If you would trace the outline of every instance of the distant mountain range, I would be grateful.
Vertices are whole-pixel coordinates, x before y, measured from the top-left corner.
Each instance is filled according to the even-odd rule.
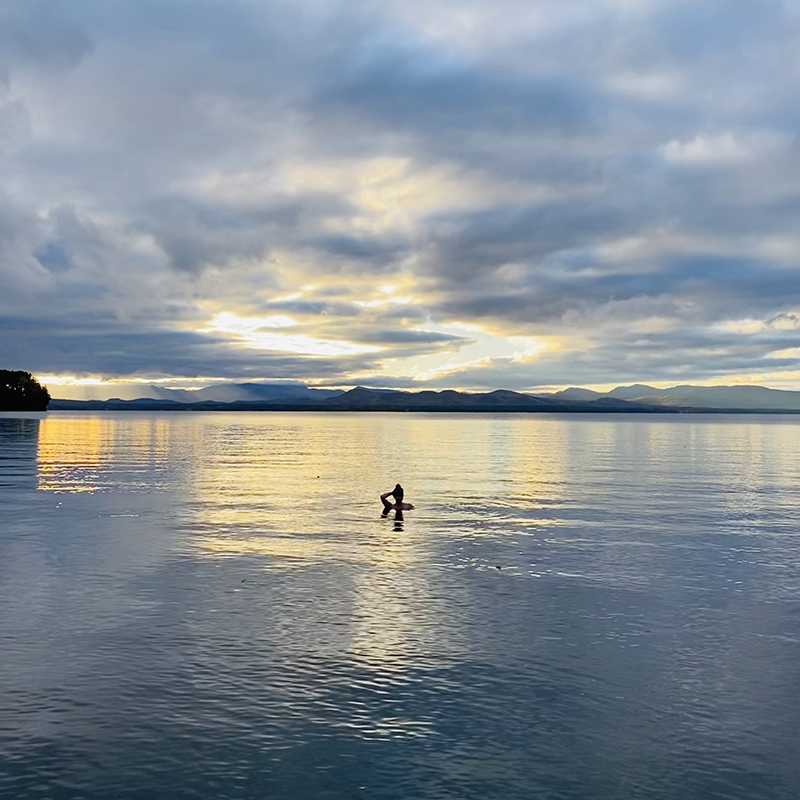
[[[343,393],[339,390],[313,389],[298,383],[226,383],[213,385],[199,390],[171,389],[156,385],[129,386],[119,387],[121,394],[110,402],[147,400],[194,404],[206,402],[224,403],[237,402],[270,402],[274,401],[297,402],[317,402]],[[90,397],[86,398],[93,401],[100,400],[105,402],[104,398]]]
[[[800,411],[800,392],[779,390],[758,386],[715,386],[709,387],[682,385],[664,389],[658,389],[648,385],[637,384],[629,386],[618,387],[607,393],[603,394],[580,388],[570,388],[551,396],[565,399],[585,401],[601,398],[613,398],[653,406],[682,409],[687,408],[717,410],[780,411]]]
[[[605,394],[582,388],[571,388],[553,394],[530,394],[501,390],[485,393],[468,393],[449,390],[412,392],[358,387],[348,391],[310,388],[301,384],[244,383],[215,385],[196,391],[167,389],[155,386],[142,387],[142,397],[131,399],[88,400],[84,401],[55,399],[50,402],[50,410],[237,410],[392,411],[461,412],[598,412],[658,413],[701,412],[765,412],[800,413],[800,392],[776,390],[758,386],[724,386],[704,387],[687,385],[661,389],[641,384],[618,387]]]

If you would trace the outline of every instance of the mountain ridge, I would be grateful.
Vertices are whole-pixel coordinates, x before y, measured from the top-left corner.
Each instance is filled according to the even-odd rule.
[[[698,386],[686,384],[660,389],[644,384],[619,386],[605,393],[574,386],[555,393],[524,393],[503,389],[480,393],[461,392],[452,389],[411,391],[357,386],[350,390],[320,389],[298,384],[244,383],[240,384],[221,384],[194,391],[148,387],[157,390],[148,396],[130,399],[84,400],[52,399],[50,409],[57,410],[276,410],[352,411],[551,412],[557,411],[654,413],[701,412],[800,412],[800,392],[757,386]]]

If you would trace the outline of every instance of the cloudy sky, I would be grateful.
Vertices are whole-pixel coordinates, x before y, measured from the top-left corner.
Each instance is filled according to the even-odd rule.
[[[800,4],[795,0],[41,0],[0,1],[0,367],[30,370],[64,397],[63,382],[124,381],[193,387],[222,380],[302,380],[315,385],[524,390],[579,385],[753,382],[800,389]]]

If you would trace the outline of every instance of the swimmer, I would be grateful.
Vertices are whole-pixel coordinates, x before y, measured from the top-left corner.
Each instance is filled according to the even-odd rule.
[[[404,489],[397,483],[394,489],[381,495],[380,498],[383,504],[384,508],[382,516],[386,516],[390,511],[394,510],[400,512],[413,509],[413,505],[404,501]],[[387,498],[392,496],[395,502],[391,504]]]

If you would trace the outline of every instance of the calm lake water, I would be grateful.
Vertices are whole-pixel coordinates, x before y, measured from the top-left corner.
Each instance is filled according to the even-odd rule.
[[[0,416],[0,797],[12,799],[163,800],[234,798],[452,800],[799,798],[800,794],[800,419],[788,417],[173,413],[53,414]],[[378,495],[400,481],[416,508],[401,520],[381,517]]]

